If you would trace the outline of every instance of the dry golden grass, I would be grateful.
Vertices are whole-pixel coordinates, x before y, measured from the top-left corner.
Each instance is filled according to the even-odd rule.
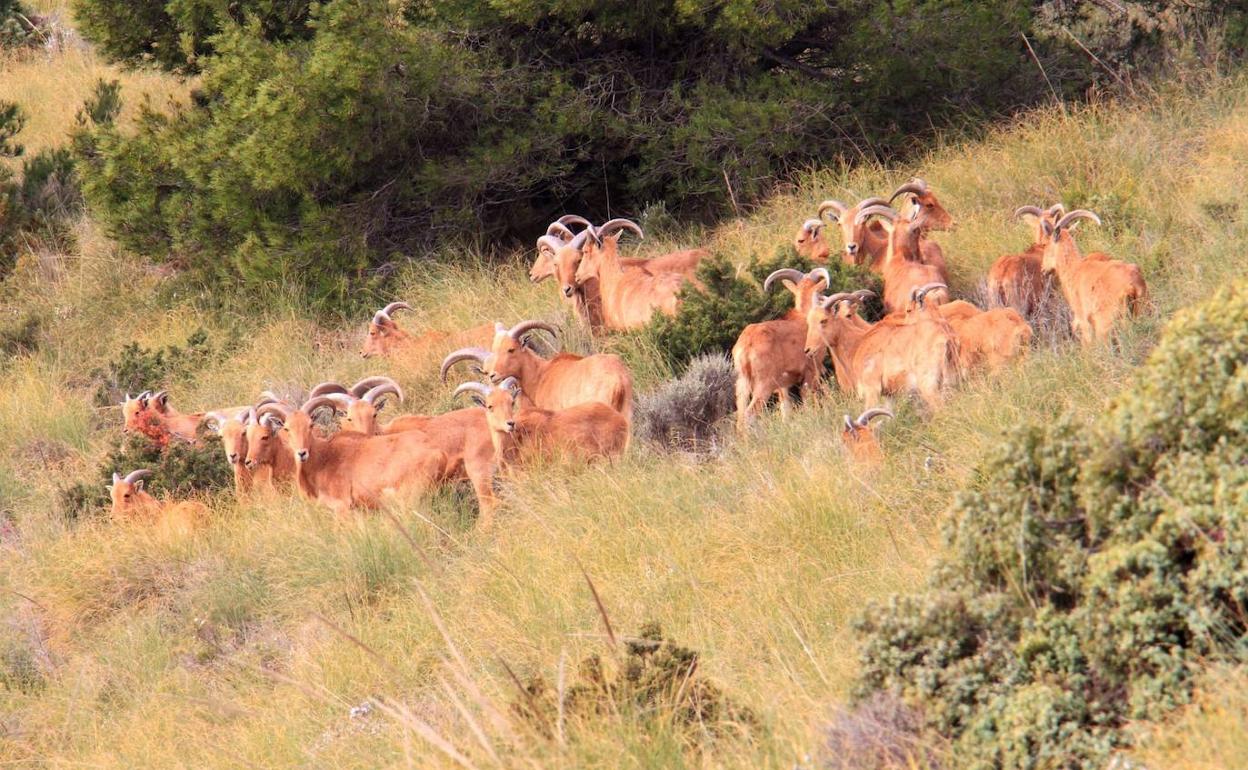
[[[907,168],[812,172],[793,190],[705,236],[718,249],[770,254],[825,196],[852,198],[885,191],[917,170],[930,180],[961,225],[941,237],[959,293],[971,293],[992,258],[1027,242],[1027,229],[1007,218],[1016,205],[1058,200],[1099,209],[1108,226],[1082,232],[1082,245],[1141,262],[1154,293],[1158,313],[1129,327],[1115,346],[1040,349],[1001,376],[970,380],[933,416],[906,403],[884,433],[885,465],[870,475],[844,461],[835,425],[856,404],[838,393],[800,410],[790,422],[768,415],[744,440],[725,435],[723,451],[704,457],[662,454],[642,445],[610,466],[541,468],[503,481],[504,504],[495,533],[476,532],[472,499],[456,492],[343,522],[297,499],[211,500],[214,521],[195,534],[164,536],[97,517],[67,522],[55,505],[59,487],[89,477],[118,435],[119,409],[90,407],[94,370],[133,340],[148,348],[181,343],[200,326],[219,344],[244,331],[222,364],[174,377],[174,402],[185,411],[245,402],[264,387],[299,390],[319,381],[393,372],[409,393],[408,411],[445,410],[454,405],[432,366],[359,359],[365,318],[340,327],[323,326],[287,295],[249,304],[178,294],[180,285],[114,248],[87,220],[80,227],[76,255],[29,255],[9,282],[0,308],[5,319],[33,313],[47,319],[39,351],[0,368],[0,703],[0,763],[143,767],[777,767],[813,766],[828,708],[847,697],[857,668],[852,620],[868,602],[919,587],[938,542],[940,516],[979,460],[1016,423],[1097,411],[1128,376],[1167,314],[1244,269],[1248,224],[1235,216],[1248,166],[1248,85],[1228,80],[1189,94],[1029,116],[979,142],[942,148]],[[761,715],[765,726],[752,741],[723,741],[699,753],[682,747],[676,732],[629,714],[608,714],[565,742],[540,738],[508,714],[518,695],[506,667],[554,682],[587,654],[606,651],[602,620],[580,568],[590,573],[617,634],[631,634],[651,618],[702,655],[700,668]],[[594,347],[555,298],[555,288],[527,282],[523,254],[505,264],[404,268],[395,291],[418,309],[399,321],[412,328],[460,328],[487,321],[540,317],[560,321],[574,350]],[[101,67],[86,54],[68,53],[66,75],[48,62],[24,61],[25,78],[0,73],[39,118],[23,139],[55,144]],[[630,336],[604,343],[628,356],[643,389],[667,374],[654,352]],[[154,75],[132,75],[164,98],[185,86]],[[645,243],[647,251],[694,237],[675,232]]]

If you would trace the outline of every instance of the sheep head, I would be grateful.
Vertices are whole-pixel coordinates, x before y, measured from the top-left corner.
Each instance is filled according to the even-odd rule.
[[[842,303],[861,301],[853,293],[842,292],[826,296],[816,295],[807,313],[807,335],[805,345],[805,351],[808,356],[821,356],[825,350],[836,345],[843,324],[843,317],[838,314],[838,306]]]
[[[546,331],[557,339],[559,329],[548,323],[536,320],[525,320],[509,328],[500,323],[496,323],[492,350],[483,363],[483,371],[491,382],[498,383],[509,377],[525,378],[526,370],[530,369],[539,356],[525,345],[525,336],[530,332],[536,330]]]
[[[807,219],[799,228],[794,238],[794,247],[798,254],[816,261],[826,261],[830,253],[826,238],[823,232],[825,224],[822,219]]]
[[[365,341],[360,353],[361,357],[384,356],[391,352],[402,339],[406,336],[392,318],[392,314],[400,309],[411,310],[411,306],[403,302],[392,302],[384,308],[377,311],[370,320]]]
[[[770,290],[772,284],[777,278],[794,295],[794,307],[800,313],[805,313],[809,308],[815,295],[822,288],[830,286],[830,275],[828,269],[824,267],[818,267],[806,273],[790,268],[786,268],[775,271],[768,276],[764,282],[764,291]]]
[[[1078,209],[1062,215],[1056,222],[1051,223],[1046,220],[1042,222],[1042,227],[1049,239],[1046,245],[1042,261],[1042,270],[1046,273],[1052,273],[1058,270],[1063,264],[1081,259],[1081,255],[1072,235],[1072,231],[1079,221],[1087,219],[1101,225],[1102,221],[1095,213],[1084,209]]]
[[[867,197],[851,207],[839,201],[832,199],[823,201],[818,208],[818,215],[821,220],[830,219],[840,227],[844,244],[844,253],[845,261],[850,264],[858,264],[861,257],[861,247],[867,236],[867,230],[870,226],[869,221],[858,221],[858,213],[864,209],[874,206],[888,206],[888,201],[878,197]]]
[[[902,212],[912,221],[920,222],[924,231],[955,230],[956,224],[952,217],[935,196],[927,182],[920,178],[916,177],[909,182],[897,188],[890,197],[889,204],[900,196],[906,195],[910,209]]]
[[[117,516],[131,512],[141,501],[141,496],[146,496],[144,489],[144,481],[153,475],[149,469],[137,469],[122,477],[119,473],[114,473],[112,482],[108,487],[112,504],[112,515]]]

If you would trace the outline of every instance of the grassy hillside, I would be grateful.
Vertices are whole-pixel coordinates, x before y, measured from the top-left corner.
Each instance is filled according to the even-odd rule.
[[[1025,246],[1030,233],[1008,217],[1017,204],[1061,201],[1101,212],[1107,227],[1082,229],[1081,244],[1140,262],[1153,292],[1156,313],[1126,331],[1117,345],[1082,350],[1059,340],[999,377],[965,383],[942,412],[929,418],[908,405],[885,432],[886,466],[869,476],[845,463],[835,429],[841,414],[857,406],[837,393],[785,423],[773,415],[713,456],[666,455],[641,446],[612,467],[541,469],[505,480],[497,530],[475,532],[471,497],[448,493],[426,503],[344,521],[294,498],[235,503],[229,495],[211,499],[213,523],[195,535],[164,537],[97,516],[69,522],[57,507],[58,488],[88,478],[119,437],[120,409],[91,407],[99,370],[133,340],[147,349],[182,344],[201,327],[219,355],[202,368],[177,374],[171,393],[185,411],[248,402],[261,389],[295,390],[325,379],[392,373],[409,393],[407,411],[444,410],[453,405],[432,361],[389,363],[358,358],[366,318],[321,326],[276,285],[266,302],[201,296],[177,278],[119,253],[88,219],[78,226],[79,253],[27,255],[3,291],[3,323],[39,319],[38,351],[3,361],[0,384],[0,761],[63,766],[269,766],[790,767],[816,764],[824,721],[852,685],[857,647],[849,623],[867,600],[917,587],[937,546],[941,514],[982,453],[1018,422],[1094,414],[1129,376],[1167,315],[1244,272],[1248,225],[1239,213],[1248,155],[1248,83],[1236,78],[1119,104],[1035,112],[975,143],[937,147],[909,168],[819,169],[748,216],[709,233],[671,232],[646,241],[643,254],[700,238],[742,257],[775,250],[823,197],[857,198],[887,190],[916,171],[933,184],[960,227],[940,236],[959,294],[971,295],[994,257]],[[722,738],[691,750],[665,713],[658,726],[613,711],[544,739],[508,709],[523,697],[508,672],[571,683],[579,660],[611,650],[582,568],[590,575],[617,634],[635,635],[647,620],[701,654],[700,670],[761,719],[750,740]],[[556,300],[553,286],[528,283],[524,253],[504,264],[401,268],[394,293],[418,309],[400,321],[409,327],[458,328],[486,321],[542,317],[560,321],[575,351],[591,345]],[[29,75],[18,100],[49,115],[71,115],[97,73],[89,64],[74,74],[57,60],[25,62]],[[615,337],[605,344],[629,358],[643,391],[672,375],[642,339]],[[48,117],[19,137],[30,146],[59,142],[60,118]],[[184,84],[152,79],[156,93],[181,94]]]

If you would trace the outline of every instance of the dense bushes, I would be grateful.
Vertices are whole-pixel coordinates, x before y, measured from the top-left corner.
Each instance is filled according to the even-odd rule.
[[[1128,719],[1155,718],[1190,697],[1192,672],[1200,661],[1244,654],[1248,584],[1248,415],[1248,285],[1241,285],[1177,316],[1135,380],[1094,427],[1057,424],[1021,430],[981,469],[973,488],[957,500],[948,533],[949,548],[925,595],[902,598],[870,612],[860,624],[866,634],[864,691],[894,691],[922,710],[927,725],[952,740],[959,766],[982,768],[1065,767],[1097,764],[1125,740],[1121,729]]]
[[[778,5],[656,2],[624,5],[593,0],[489,3],[334,0],[324,3],[77,0],[86,31],[116,58],[154,57],[168,67],[196,66],[204,75],[190,105],[167,116],[146,111],[132,134],[100,126],[84,172],[89,197],[114,234],[133,249],[162,259],[174,254],[204,275],[261,284],[280,281],[304,282],[316,297],[340,297],[380,262],[426,249],[442,249],[448,240],[523,236],[525,241],[562,210],[634,212],[660,202],[676,214],[720,214],[767,193],[787,172],[868,148],[888,154],[929,133],[932,127],[1001,113],[1050,94],[1020,35],[1029,30],[1056,88],[1073,93],[1089,82],[1094,70],[1065,36],[1044,34],[1024,0],[812,3],[786,0]]]
[[[188,376],[228,353],[229,344],[218,346],[213,344],[204,329],[199,329],[188,336],[185,345],[169,345],[161,349],[149,350],[136,343],[126,345],[116,360],[109,363],[107,367],[92,371],[90,378],[98,383],[93,402],[98,408],[116,405],[127,394],[136,395],[142,391],[168,389],[174,375]]]

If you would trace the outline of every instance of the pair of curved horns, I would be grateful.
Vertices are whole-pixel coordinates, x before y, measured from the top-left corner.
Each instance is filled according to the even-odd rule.
[[[373,323],[378,324],[385,322],[393,322],[391,314],[399,310],[412,310],[411,306],[404,302],[400,301],[392,302],[382,309],[377,311],[373,317]]]
[[[1065,208],[1062,203],[1055,203],[1046,210],[1041,209],[1039,206],[1031,205],[1022,206],[1015,210],[1014,217],[1019,218],[1026,215],[1030,215],[1038,218],[1058,216],[1064,212]]]
[[[448,354],[441,364],[440,375],[443,382],[446,382],[449,369],[455,364],[462,361],[469,360],[476,361],[479,365],[483,365],[485,361],[492,353],[484,348],[476,347],[468,347],[459,349]]]
[[[873,216],[879,216],[885,218],[891,223],[895,223],[900,216],[898,212],[889,206],[880,204],[874,204],[859,210],[854,220],[854,225],[859,225],[863,223]]]
[[[849,414],[844,414],[844,419],[847,430],[854,432],[859,429],[867,428],[871,419],[882,416],[892,419],[894,415],[890,410],[876,407],[865,411],[856,419],[852,419]]]
[[[796,283],[805,278],[813,279],[822,276],[825,286],[831,283],[830,275],[826,267],[818,267],[805,274],[798,270],[793,268],[783,268],[775,271],[768,276],[764,282],[763,287],[764,291],[769,291],[774,280],[779,279],[788,279]]]
[[[1078,220],[1087,219],[1095,222],[1098,226],[1103,224],[1100,217],[1090,210],[1082,209],[1077,209],[1066,214],[1059,219],[1054,226],[1055,231],[1066,229],[1072,224]]]
[[[840,222],[851,209],[844,203],[834,199],[829,199],[822,202],[818,208],[818,215],[820,219],[824,219],[829,211],[833,212],[832,220]],[[859,201],[853,208],[859,210],[868,207],[878,205],[889,206],[889,201],[879,197],[872,196]]]
[[[947,290],[947,285],[939,282],[933,282],[912,289],[911,300],[917,303],[922,304],[927,294],[933,291],[943,289]]]
[[[133,484],[139,481],[149,478],[154,474],[150,469],[137,469],[132,471],[124,477],[114,471],[113,476],[113,484],[115,485],[121,482],[129,484]]]
[[[500,389],[508,391],[514,396],[520,392],[520,386],[516,377],[507,377],[495,387],[480,382],[472,381],[462,383],[453,391],[453,396],[457,397],[464,393],[470,392],[479,396],[483,399],[488,398],[494,390]]]
[[[918,177],[914,177],[908,182],[897,188],[892,194],[888,200],[889,204],[899,196],[908,193],[916,195],[921,195],[925,194],[929,191],[929,187],[926,181]]]

